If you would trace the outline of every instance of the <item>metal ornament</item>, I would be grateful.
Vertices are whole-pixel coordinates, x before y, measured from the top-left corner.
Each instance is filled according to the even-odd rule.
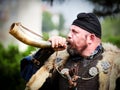
[[[95,67],[91,67],[89,70],[89,74],[92,76],[96,76],[98,73],[98,69]]]
[[[67,68],[63,68],[61,71],[62,74],[69,73],[69,69]]]
[[[67,79],[71,79],[70,75],[69,74],[69,69],[67,68],[63,68],[60,72],[61,76],[62,76]]]

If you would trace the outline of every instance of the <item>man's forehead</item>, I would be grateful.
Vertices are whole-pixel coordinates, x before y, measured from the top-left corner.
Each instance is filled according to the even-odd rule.
[[[74,29],[75,30],[87,33],[90,33],[88,32],[82,28],[79,27],[75,25],[71,25],[70,30]]]
[[[79,29],[81,28],[75,25],[71,25],[70,29]]]

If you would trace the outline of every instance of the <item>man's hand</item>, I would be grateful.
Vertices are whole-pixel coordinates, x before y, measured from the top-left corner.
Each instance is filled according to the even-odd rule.
[[[50,43],[51,41],[52,47],[53,49],[54,47],[54,50],[58,51],[66,49],[67,45],[66,43],[66,39],[62,37],[58,36],[51,36],[53,37],[49,38]]]

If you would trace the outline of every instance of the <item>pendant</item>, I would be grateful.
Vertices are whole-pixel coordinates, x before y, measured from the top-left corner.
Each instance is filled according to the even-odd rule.
[[[61,71],[62,74],[69,73],[69,69],[67,68],[63,68]]]
[[[95,76],[98,74],[98,69],[95,67],[91,67],[89,70],[89,74],[94,77]]]

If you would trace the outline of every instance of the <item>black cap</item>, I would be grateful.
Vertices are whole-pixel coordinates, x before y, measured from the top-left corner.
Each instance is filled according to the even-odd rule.
[[[73,25],[75,25],[91,33],[93,33],[99,38],[101,38],[101,25],[96,15],[92,13],[80,13],[77,15],[77,19],[74,20],[72,24]]]

